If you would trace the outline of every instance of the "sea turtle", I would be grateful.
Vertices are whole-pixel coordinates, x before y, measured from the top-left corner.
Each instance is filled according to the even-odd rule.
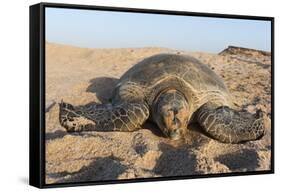
[[[260,138],[264,134],[263,113],[260,109],[254,115],[244,110],[235,110],[232,103],[230,95],[222,79],[204,64],[192,57],[184,55],[172,54],[158,54],[145,59],[135,65],[126,72],[120,79],[114,90],[114,95],[110,104],[103,104],[91,103],[84,106],[75,106],[61,101],[60,106],[59,119],[60,123],[68,132],[79,131],[134,131],[140,129],[145,121],[150,120],[156,123],[164,135],[173,139],[179,139],[186,136],[188,125],[193,122],[198,122],[205,132],[210,136],[222,142],[229,143],[237,143]]]

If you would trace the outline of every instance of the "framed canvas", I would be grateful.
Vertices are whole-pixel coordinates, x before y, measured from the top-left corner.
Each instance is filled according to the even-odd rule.
[[[274,18],[270,17],[219,14],[109,7],[45,3],[30,6],[30,185],[42,188],[51,187],[167,180],[197,178],[268,174],[274,171]]]

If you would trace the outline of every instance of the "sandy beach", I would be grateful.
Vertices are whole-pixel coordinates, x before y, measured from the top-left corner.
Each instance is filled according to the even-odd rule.
[[[271,154],[271,53],[234,47],[230,47],[217,54],[198,52],[192,52],[156,47],[108,49],[97,49],[81,48],[51,43],[46,43],[46,180],[46,184],[57,183],[125,179],[204,174],[270,170]],[[260,108],[265,114],[264,119],[266,134],[262,139],[241,144],[224,144],[210,138],[201,132],[199,126],[195,125],[188,127],[188,138],[185,144],[175,142],[163,137],[155,124],[149,122],[144,124],[144,129],[133,132],[101,132],[67,133],[58,121],[59,111],[58,103],[62,100],[77,105],[83,105],[93,101],[99,103],[110,103],[112,91],[120,76],[131,67],[143,59],[159,53],[165,53],[186,54],[194,57],[206,64],[222,78],[230,91],[237,109],[244,109],[252,113]]]

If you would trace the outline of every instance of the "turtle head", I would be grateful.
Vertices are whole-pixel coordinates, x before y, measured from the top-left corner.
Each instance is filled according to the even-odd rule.
[[[154,121],[155,121],[160,129],[166,136],[171,138],[174,139],[180,139],[184,138],[186,134],[188,121],[189,117],[189,109],[188,102],[185,97],[182,93],[176,90],[169,90],[164,92],[157,98],[157,100],[153,103],[157,104],[154,106],[153,117]]]

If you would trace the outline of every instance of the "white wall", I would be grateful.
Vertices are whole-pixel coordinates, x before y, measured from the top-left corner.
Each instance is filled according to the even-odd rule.
[[[1,118],[0,129],[0,190],[35,190],[35,188],[28,186],[28,74],[29,68],[28,59],[29,51],[28,47],[29,37],[29,15],[28,10],[29,5],[40,2],[35,0],[1,1],[0,20],[0,82],[1,86],[0,113]],[[275,58],[276,88],[276,108],[281,105],[279,100],[281,91],[278,87],[281,80],[279,61],[280,49],[280,39],[278,34],[281,34],[281,17],[280,6],[277,0],[257,0],[253,1],[237,0],[230,1],[222,0],[214,0],[210,1],[198,0],[189,1],[187,0],[174,0],[170,1],[158,0],[96,0],[65,0],[57,1],[53,0],[52,2],[62,2],[67,3],[131,7],[157,9],[180,10],[184,11],[237,14],[268,16],[272,16],[276,17],[276,35],[275,40],[276,46]],[[275,127],[276,147],[276,175],[264,175],[222,178],[216,178],[189,180],[184,180],[161,182],[139,183],[112,185],[89,187],[78,187],[68,188],[65,190],[132,190],[136,191],[151,190],[174,190],[178,189],[199,190],[225,190],[229,191],[246,190],[269,190],[278,185],[281,179],[279,146],[281,138],[280,133],[279,109],[276,109],[275,115],[276,121]]]

